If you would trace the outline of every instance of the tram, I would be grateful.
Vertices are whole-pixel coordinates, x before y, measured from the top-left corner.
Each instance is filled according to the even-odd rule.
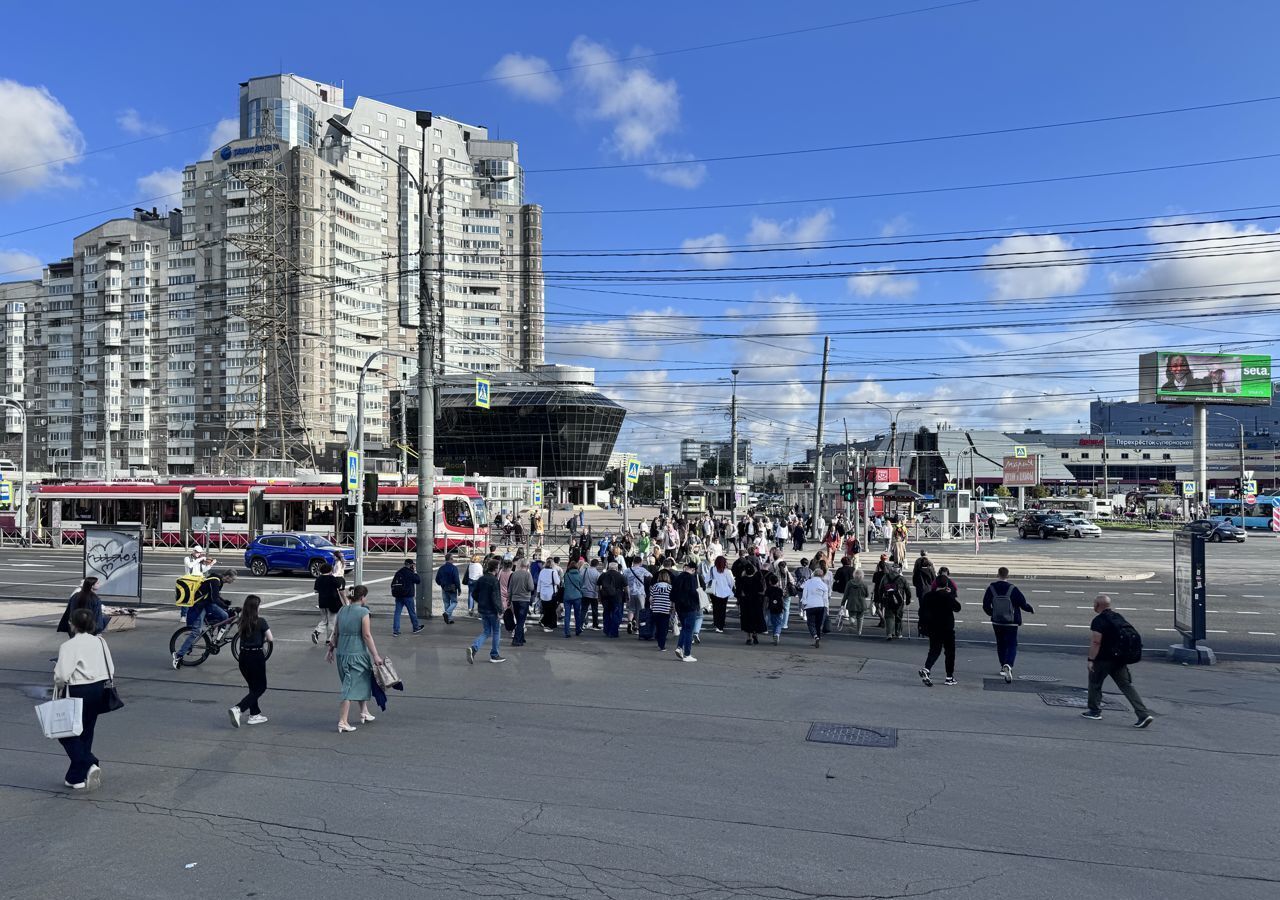
[[[173,480],[163,483],[119,482],[72,482],[40,484],[33,492],[38,511],[36,538],[72,544],[83,541],[85,525],[136,525],[142,529],[144,542],[156,546],[184,547],[199,541],[213,547],[241,548],[262,533],[296,531],[318,534],[340,544],[352,540],[355,517],[341,486],[334,482],[203,480]],[[441,483],[435,487],[435,544],[437,550],[487,546],[488,520],[486,503],[475,487]],[[376,500],[366,505],[365,530],[369,549],[410,552],[416,548],[417,486],[379,485]]]

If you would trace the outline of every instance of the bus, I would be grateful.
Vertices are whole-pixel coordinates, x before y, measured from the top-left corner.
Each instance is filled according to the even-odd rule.
[[[1215,521],[1228,521],[1239,527],[1259,529],[1269,529],[1272,522],[1273,510],[1280,502],[1280,498],[1273,496],[1257,495],[1255,504],[1245,504],[1242,515],[1240,498],[1210,500],[1210,518]]]
[[[1083,497],[1048,497],[1039,501],[1039,508],[1047,510],[1061,511],[1063,514],[1083,517],[1090,520],[1100,517],[1110,517],[1112,513],[1112,507],[1111,500],[1107,498]]]

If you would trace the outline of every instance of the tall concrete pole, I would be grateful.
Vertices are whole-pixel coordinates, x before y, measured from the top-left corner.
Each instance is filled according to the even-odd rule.
[[[427,619],[432,616],[432,594],[434,570],[435,518],[434,481],[434,339],[435,317],[429,275],[435,262],[430,255],[432,222],[428,212],[425,160],[429,145],[427,133],[432,121],[431,112],[418,111],[417,118],[421,139],[418,186],[419,238],[418,269],[419,317],[418,376],[418,445],[419,462],[417,504],[416,567],[420,577],[418,588],[418,609]]]
[[[737,486],[738,460],[736,385],[736,379],[739,373],[739,369],[732,369],[733,380],[732,384],[731,407],[731,470],[730,475],[732,520],[735,524],[739,516]]]
[[[820,513],[822,470],[823,437],[825,410],[825,402],[830,344],[829,336],[824,338],[824,347],[819,399],[814,479],[814,487],[812,509],[812,528],[811,533],[813,538],[820,540],[825,536],[818,532],[818,520]]]
[[[1194,405],[1193,431],[1194,435],[1194,461],[1196,480],[1197,499],[1202,503],[1207,503],[1207,409],[1205,404],[1198,403]]]

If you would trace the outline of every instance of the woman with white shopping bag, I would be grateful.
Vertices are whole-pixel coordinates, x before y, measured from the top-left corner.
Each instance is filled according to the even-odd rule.
[[[68,622],[73,636],[61,645],[54,672],[55,697],[64,694],[82,701],[80,735],[58,738],[71,761],[63,782],[74,790],[91,790],[100,786],[101,774],[99,759],[92,753],[96,720],[99,715],[108,711],[107,690],[112,681],[114,668],[110,652],[104,640],[94,634],[96,626],[94,614],[90,609],[80,608],[73,611]]]

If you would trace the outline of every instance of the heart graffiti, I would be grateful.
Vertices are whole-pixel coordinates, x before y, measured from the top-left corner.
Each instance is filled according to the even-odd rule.
[[[89,571],[99,574],[104,581],[109,579],[113,573],[132,565],[136,565],[138,561],[138,550],[136,545],[128,544],[116,538],[97,541],[86,551],[86,564]]]

